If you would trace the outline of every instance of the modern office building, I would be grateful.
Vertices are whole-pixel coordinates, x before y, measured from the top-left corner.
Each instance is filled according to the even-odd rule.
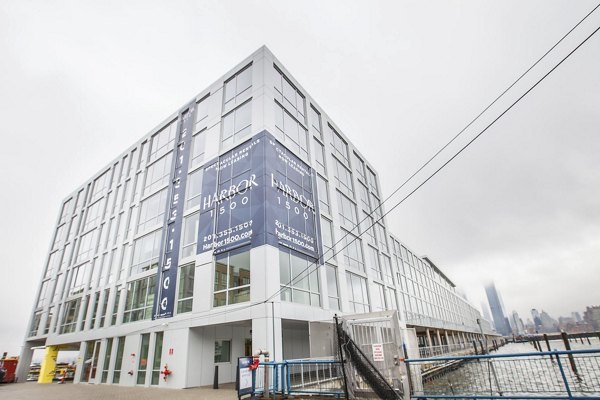
[[[310,357],[309,321],[331,321],[335,313],[343,315],[397,309],[404,327],[414,327],[425,345],[468,342],[479,332],[477,310],[456,292],[454,285],[430,259],[419,257],[388,232],[382,205],[381,186],[375,169],[268,49],[261,48],[167,118],[66,197],[60,207],[55,230],[40,281],[21,360],[21,377],[30,361],[33,346],[47,349],[39,381],[48,381],[55,353],[66,349],[79,351],[75,382],[82,382],[181,388],[211,384],[216,364],[221,382],[233,382],[237,357],[267,349],[275,360]],[[172,372],[165,381],[159,373],[166,364]]]
[[[496,285],[492,282],[485,286],[486,294],[494,322],[495,327],[497,332],[502,335],[505,336],[511,335],[512,331],[501,297],[495,286]]]

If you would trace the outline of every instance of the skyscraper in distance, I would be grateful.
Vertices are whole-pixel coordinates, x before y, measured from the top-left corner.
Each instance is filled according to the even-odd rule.
[[[506,336],[511,334],[511,328],[505,313],[503,304],[500,295],[493,282],[491,282],[485,286],[485,289],[488,301],[496,329],[497,332],[501,334]]]

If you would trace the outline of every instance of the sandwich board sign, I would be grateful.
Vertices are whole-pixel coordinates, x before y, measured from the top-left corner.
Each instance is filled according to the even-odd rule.
[[[247,395],[251,396],[246,399],[253,398],[254,392],[254,371],[249,368],[253,362],[253,357],[238,357],[238,399],[242,399],[242,396],[247,396]]]

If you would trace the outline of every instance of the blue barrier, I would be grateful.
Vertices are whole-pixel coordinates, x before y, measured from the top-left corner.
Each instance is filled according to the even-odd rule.
[[[332,360],[292,360],[281,362],[260,362],[258,369],[254,371],[255,375],[253,390],[255,394],[264,394],[264,393],[280,395],[314,395],[327,396],[339,398],[344,396],[343,380],[340,361]]]

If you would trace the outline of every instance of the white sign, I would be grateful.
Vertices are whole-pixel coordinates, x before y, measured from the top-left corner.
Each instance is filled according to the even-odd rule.
[[[384,357],[383,344],[379,343],[380,344],[372,344],[372,347],[373,361],[384,361]]]

